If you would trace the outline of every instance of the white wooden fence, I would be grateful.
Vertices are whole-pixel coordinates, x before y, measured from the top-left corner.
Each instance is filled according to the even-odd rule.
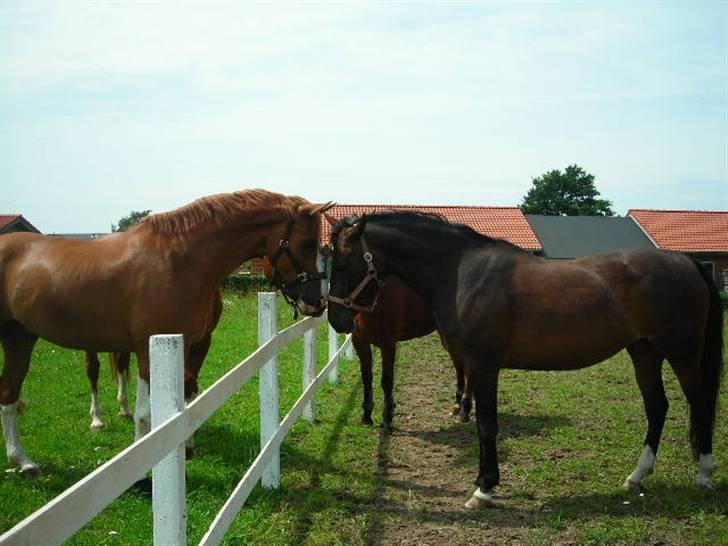
[[[184,442],[260,369],[261,431],[261,451],[247,471],[201,541],[201,545],[218,544],[260,478],[264,487],[277,488],[280,482],[279,448],[281,443],[300,415],[312,423],[315,418],[315,394],[327,376],[334,383],[338,375],[338,364],[344,352],[352,356],[351,336],[339,348],[335,332],[329,326],[329,362],[316,374],[315,328],[327,317],[307,318],[277,333],[276,293],[259,293],[259,348],[215,383],[185,408],[183,396],[183,341],[180,335],[153,336],[150,340],[152,431],[91,473],[1,536],[0,545],[62,544],[149,471],[153,468],[154,545],[186,545],[186,524],[184,462]],[[287,415],[280,422],[278,401],[277,352],[304,335],[303,393]]]

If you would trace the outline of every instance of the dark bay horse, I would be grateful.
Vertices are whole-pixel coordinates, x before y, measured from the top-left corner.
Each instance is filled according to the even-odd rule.
[[[254,257],[269,256],[275,268],[278,285],[303,314],[321,314],[325,306],[316,264],[320,215],[332,205],[311,204],[299,197],[291,197],[262,190],[251,190],[205,197],[175,211],[149,216],[129,230],[91,241],[76,241],[28,233],[13,233],[0,236],[0,337],[5,355],[0,385],[0,408],[8,458],[26,474],[38,473],[38,466],[22,451],[17,426],[17,406],[22,384],[28,370],[32,349],[39,336],[61,346],[95,352],[135,352],[139,368],[135,418],[137,439],[150,430],[148,337],[155,334],[174,333],[184,334],[186,362],[203,362],[216,320],[216,303],[223,281],[239,264]],[[190,380],[185,386],[186,397],[196,389]]]
[[[384,394],[383,425],[386,429],[391,428],[395,404],[393,395],[394,369],[397,343],[427,335],[436,330],[431,308],[414,292],[396,276],[388,276],[383,282],[380,288],[376,306],[370,310],[364,310],[355,316],[355,327],[352,333],[352,342],[360,362],[360,369],[364,394],[362,423],[369,425],[373,424],[371,415],[374,405],[372,383],[373,377],[372,366],[373,362],[371,345],[380,347],[382,362],[382,372],[381,385]],[[462,421],[468,421],[472,405],[471,396],[466,386],[464,371],[455,359],[454,362],[457,383],[455,399],[457,403],[452,414],[459,415]]]
[[[624,484],[636,488],[653,468],[668,405],[661,374],[663,359],[667,359],[676,375],[690,407],[690,442],[698,464],[698,486],[710,487],[715,466],[712,443],[723,364],[723,317],[719,294],[711,277],[698,262],[683,254],[654,250],[621,251],[573,260],[552,261],[526,253],[510,243],[482,236],[465,226],[449,223],[440,217],[406,212],[397,212],[341,220],[332,234],[334,245],[328,321],[339,332],[352,332],[356,313],[351,304],[366,306],[374,302],[378,288],[376,278],[396,274],[432,307],[436,325],[451,353],[462,359],[475,399],[480,458],[477,489],[465,505],[473,509],[492,503],[491,490],[500,482],[496,446],[497,430],[497,385],[500,368],[570,370],[591,366],[626,348],[632,358],[648,421],[647,434],[639,463]]]

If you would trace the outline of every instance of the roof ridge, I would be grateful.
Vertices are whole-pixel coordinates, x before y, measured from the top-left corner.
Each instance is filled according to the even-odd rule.
[[[676,213],[683,213],[716,214],[728,214],[728,210],[705,210],[683,209],[629,209],[628,214],[632,212],[653,212]]]
[[[370,203],[362,204],[352,204],[336,203],[333,207],[378,207],[391,208],[402,207],[425,208],[460,208],[481,209],[485,208],[490,209],[516,209],[520,210],[520,207],[516,206],[500,205],[434,205],[412,204],[374,204]]]

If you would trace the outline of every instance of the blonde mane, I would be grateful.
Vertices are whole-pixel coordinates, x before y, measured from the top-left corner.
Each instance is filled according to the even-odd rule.
[[[200,224],[212,222],[221,223],[233,216],[243,212],[255,209],[268,209],[280,207],[287,209],[290,214],[294,214],[297,208],[308,201],[299,197],[291,197],[261,189],[254,189],[230,193],[213,195],[201,198],[187,205],[172,211],[157,214],[146,217],[140,224],[151,226],[153,230],[160,232],[188,232]]]

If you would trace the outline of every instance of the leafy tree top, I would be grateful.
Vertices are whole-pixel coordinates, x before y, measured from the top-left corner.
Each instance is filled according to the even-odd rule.
[[[567,167],[564,172],[557,170],[552,170],[543,175],[532,180],[532,186],[521,203],[521,209],[526,214],[557,215],[575,216],[584,215],[613,216],[612,202],[601,198],[594,182],[594,176],[575,164]]]
[[[144,218],[150,214],[151,210],[146,210],[142,211],[133,211],[128,215],[123,217],[119,220],[118,225],[112,224],[111,228],[112,232],[120,232],[125,231],[132,227],[138,223]]]

